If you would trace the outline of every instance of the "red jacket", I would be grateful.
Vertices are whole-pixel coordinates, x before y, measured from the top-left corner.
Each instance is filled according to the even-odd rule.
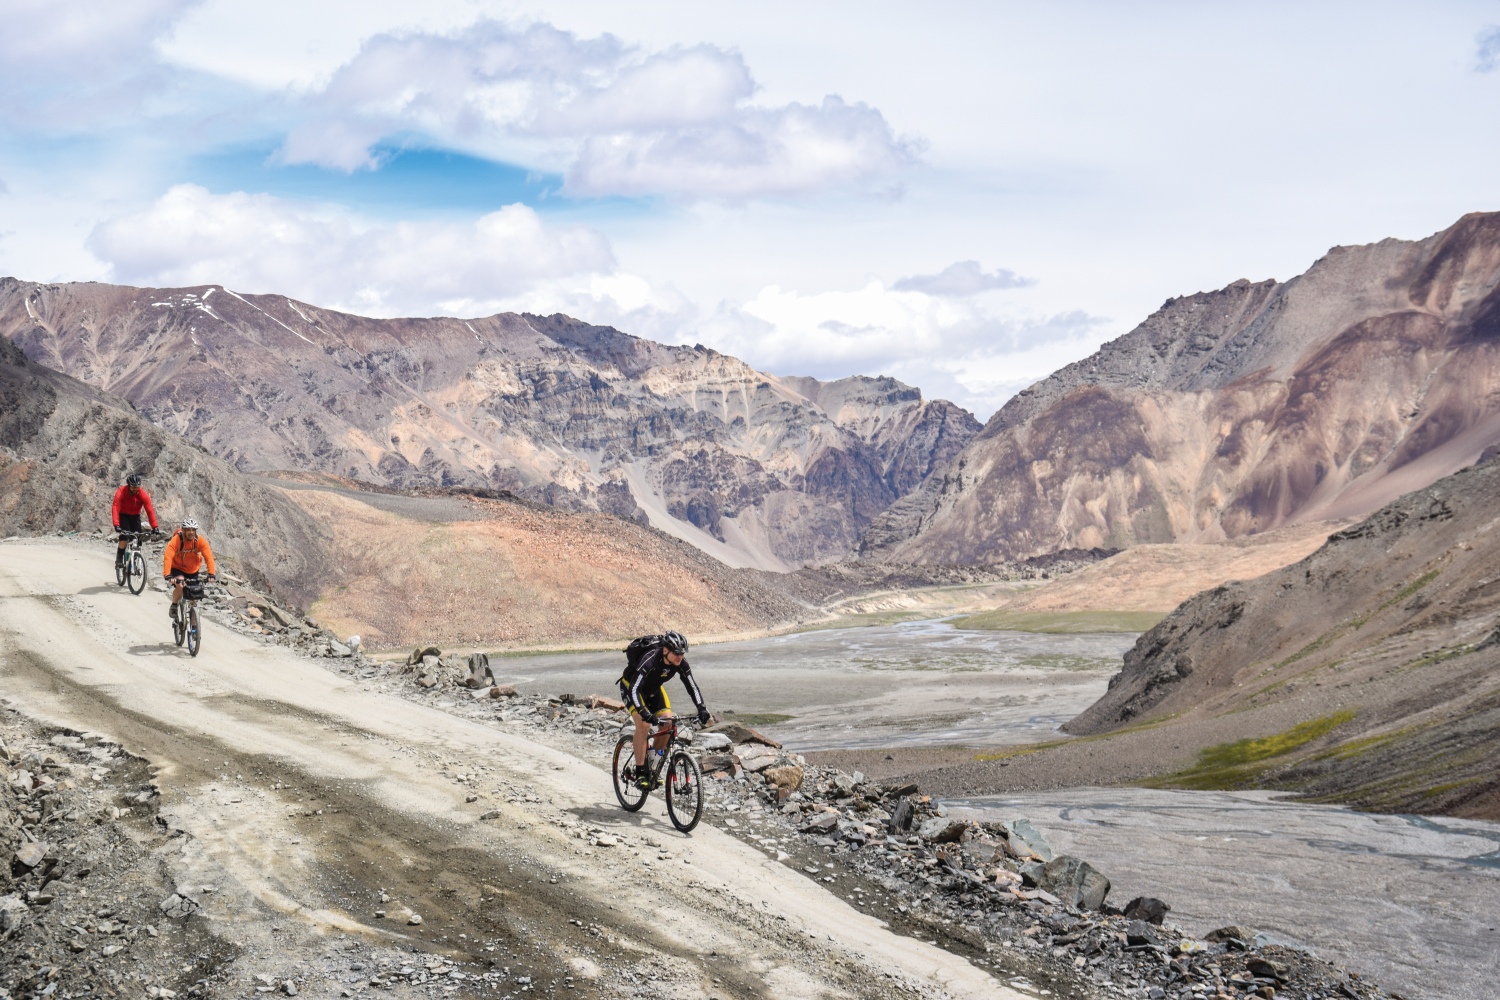
[[[143,508],[148,516],[150,527],[155,530],[158,526],[158,522],[149,493],[142,486],[135,495],[131,495],[128,486],[121,485],[115,493],[112,505],[112,524],[118,526],[121,513],[138,516]]]

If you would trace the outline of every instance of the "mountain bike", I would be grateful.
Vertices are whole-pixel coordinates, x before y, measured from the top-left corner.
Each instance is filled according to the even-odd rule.
[[[679,737],[678,720],[673,718],[657,722],[648,738],[648,762],[639,766],[634,758],[633,735],[628,733],[620,738],[614,750],[612,772],[615,793],[622,807],[629,812],[636,812],[644,806],[650,791],[637,783],[642,767],[650,774],[652,788],[663,787],[669,818],[675,827],[686,834],[700,822],[703,806],[702,776],[698,763],[686,750],[687,742]],[[656,739],[664,733],[667,737],[666,746],[659,751],[652,748]]]
[[[155,532],[139,532],[121,531],[118,536],[128,542],[122,559],[117,557],[115,569],[118,584],[127,586],[134,595],[142,593],[146,585],[146,562],[141,547],[143,538],[154,536]]]
[[[197,605],[205,596],[205,585],[203,573],[184,576],[182,595],[177,604],[178,613],[172,621],[174,640],[178,646],[186,645],[191,656],[196,657],[201,649],[201,631]]]

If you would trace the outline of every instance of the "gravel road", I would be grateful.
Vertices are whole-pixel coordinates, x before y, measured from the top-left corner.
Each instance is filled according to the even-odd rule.
[[[0,695],[41,723],[104,733],[159,770],[162,820],[185,833],[166,861],[179,885],[212,886],[196,916],[239,957],[221,976],[248,989],[265,977],[299,978],[304,996],[355,995],[345,981],[316,962],[338,941],[444,958],[471,970],[436,985],[417,974],[389,982],[393,995],[526,995],[708,997],[1022,997],[960,957],[897,933],[739,841],[706,826],[684,838],[653,807],[631,817],[615,808],[605,773],[573,755],[406,701],[361,689],[296,654],[206,623],[203,653],[194,660],[172,643],[163,599],[150,591],[136,598],[112,584],[108,552],[75,540],[43,539],[0,543]]]

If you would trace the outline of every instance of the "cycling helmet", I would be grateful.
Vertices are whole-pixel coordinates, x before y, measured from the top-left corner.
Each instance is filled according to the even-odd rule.
[[[130,487],[139,487],[142,482],[142,476],[138,474],[133,473],[126,476],[126,485]]]
[[[198,530],[200,527],[199,522],[194,518],[189,517],[182,522],[181,527],[185,530]]]
[[[685,654],[688,649],[688,643],[685,637],[680,633],[676,631],[668,631],[663,636],[662,645],[665,650],[678,654]]]

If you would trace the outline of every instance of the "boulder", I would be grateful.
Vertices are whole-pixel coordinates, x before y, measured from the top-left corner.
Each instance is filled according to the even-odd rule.
[[[1041,861],[1024,861],[1016,867],[1021,877],[1024,885],[1031,887],[1038,887],[1044,875],[1045,866]]]
[[[602,708],[611,711],[623,711],[625,707],[623,702],[615,699],[602,696],[591,696],[588,700],[588,706],[592,709],[598,709]]]
[[[802,832],[811,833],[828,833],[837,828],[841,817],[839,812],[828,810],[812,814],[800,827]]]
[[[794,764],[785,764],[767,768],[764,772],[765,779],[775,787],[788,793],[796,791],[800,788],[804,777],[804,772],[802,768]]]
[[[751,745],[735,751],[735,755],[741,767],[748,771],[755,772],[763,771],[776,763],[778,756],[776,751],[768,747],[760,745]]]
[[[1246,959],[1246,967],[1254,976],[1264,979],[1274,979],[1279,982],[1285,982],[1288,977],[1288,968],[1285,964],[1269,960],[1259,956],[1253,956]]]
[[[442,654],[438,648],[434,647],[418,647],[409,656],[406,662],[407,666],[412,666],[421,663],[425,657],[430,656],[434,658],[440,658]]]
[[[162,912],[169,917],[180,919],[188,916],[198,909],[198,905],[191,898],[174,892],[160,902],[159,907]]]
[[[492,687],[489,692],[489,697],[494,699],[505,698],[514,698],[518,696],[517,688],[511,685],[497,685]]]
[[[915,808],[912,801],[909,797],[903,797],[897,801],[892,810],[888,825],[889,832],[894,835],[904,834],[910,831],[914,818]]]
[[[780,749],[782,745],[751,728],[735,722],[725,721],[703,729],[704,733],[720,733],[726,736],[735,744],[756,743],[775,748]]]
[[[702,772],[706,775],[718,773],[734,773],[737,766],[734,756],[729,753],[711,753],[705,755],[701,760],[700,764]]]
[[[329,641],[328,647],[332,656],[339,658],[346,658],[353,655],[353,650],[349,647],[335,639]]]
[[[485,652],[472,652],[467,659],[468,673],[465,683],[469,688],[474,689],[493,685],[495,679],[490,667],[489,658]]]
[[[940,816],[925,821],[918,830],[918,834],[924,840],[930,843],[946,843],[957,842],[962,836],[967,825],[966,821]]]
[[[28,871],[41,865],[47,853],[48,845],[43,842],[26,842],[16,849],[14,856],[14,867],[19,866]]]
[[[1225,942],[1237,942],[1243,945],[1254,941],[1257,932],[1252,928],[1239,925],[1229,925],[1210,932],[1206,937],[1207,941],[1216,943]]]
[[[8,935],[14,930],[24,924],[29,916],[30,910],[18,892],[0,896],[0,934]]]
[[[1032,856],[1044,862],[1051,861],[1055,856],[1052,850],[1040,833],[1025,819],[1009,820],[1003,825],[1012,848],[1018,857]]]
[[[1159,941],[1150,924],[1140,920],[1127,921],[1125,930],[1127,945],[1134,947],[1151,946],[1158,945]]]
[[[1060,855],[1044,865],[1039,882],[1039,887],[1053,894],[1068,905],[1087,910],[1100,910],[1111,888],[1110,880],[1086,862],[1069,855]]]
[[[706,751],[718,751],[727,750],[734,745],[729,737],[721,733],[704,731],[697,734],[695,738],[695,745]]]
[[[1130,920],[1142,920],[1155,925],[1162,925],[1166,914],[1171,910],[1171,906],[1161,900],[1151,897],[1138,897],[1133,899],[1125,906],[1123,915]]]

